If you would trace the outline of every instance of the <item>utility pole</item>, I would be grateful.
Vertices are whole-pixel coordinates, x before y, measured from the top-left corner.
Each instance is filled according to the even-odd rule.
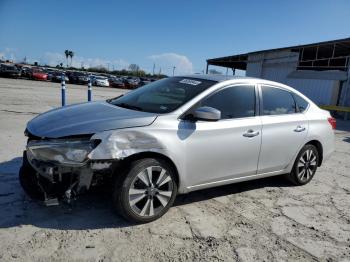
[[[173,66],[173,75],[174,77],[174,73],[176,68],[177,67]]]

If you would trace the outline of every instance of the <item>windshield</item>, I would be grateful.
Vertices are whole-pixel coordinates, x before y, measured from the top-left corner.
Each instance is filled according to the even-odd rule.
[[[123,96],[107,101],[112,104],[118,106],[135,110],[156,113],[168,113],[173,111],[181,106],[208,88],[217,83],[218,82],[207,80],[184,77],[172,77],[153,82],[128,93]]]

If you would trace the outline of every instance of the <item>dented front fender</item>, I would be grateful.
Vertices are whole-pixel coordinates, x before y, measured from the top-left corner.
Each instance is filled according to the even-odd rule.
[[[116,159],[122,159],[137,153],[144,152],[156,152],[160,153],[165,150],[165,146],[154,136],[149,134],[142,131],[132,130],[127,129],[123,130],[119,130],[107,131],[99,133],[94,135],[91,139],[98,139],[102,141],[87,157],[93,160]]]

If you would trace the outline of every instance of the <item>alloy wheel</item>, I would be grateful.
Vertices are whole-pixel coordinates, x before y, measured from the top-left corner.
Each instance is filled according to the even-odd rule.
[[[166,207],[170,200],[173,194],[174,182],[167,170],[160,166],[150,166],[138,173],[131,184],[128,194],[129,194],[129,204],[132,210],[138,215],[144,217],[148,217],[156,215],[162,211]]]
[[[310,149],[308,149],[300,156],[297,167],[297,175],[299,179],[303,182],[305,182],[312,178],[317,168],[317,157],[315,153]]]

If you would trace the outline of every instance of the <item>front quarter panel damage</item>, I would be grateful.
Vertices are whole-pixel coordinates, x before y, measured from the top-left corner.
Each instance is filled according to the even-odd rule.
[[[156,152],[160,153],[166,149],[159,140],[154,136],[141,131],[131,130],[113,130],[99,133],[94,135],[91,139],[98,139],[102,141],[88,156],[88,158],[94,160],[117,159],[122,159],[137,153],[144,152]]]

